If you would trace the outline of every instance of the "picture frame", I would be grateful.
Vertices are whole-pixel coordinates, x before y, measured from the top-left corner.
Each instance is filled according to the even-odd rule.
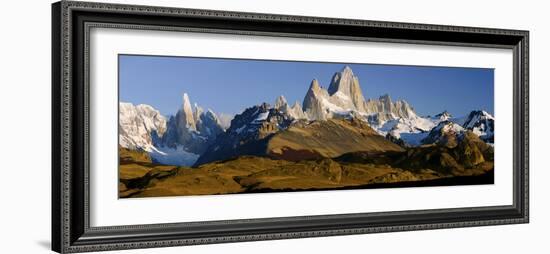
[[[52,250],[61,253],[100,251],[265,240],[434,229],[529,223],[529,31],[514,30],[343,19],[189,9],[131,5],[62,1],[52,4]],[[94,27],[179,32],[192,31],[196,32],[266,36],[286,38],[301,38],[392,43],[435,46],[455,46],[477,48],[493,48],[513,50],[513,113],[513,135],[507,138],[513,139],[513,205],[508,205],[355,213],[244,219],[106,226],[95,227],[90,224],[91,209],[90,176],[90,101],[89,30]]]

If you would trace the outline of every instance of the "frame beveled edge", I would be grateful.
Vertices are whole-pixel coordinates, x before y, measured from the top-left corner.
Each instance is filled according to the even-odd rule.
[[[528,151],[529,147],[528,124],[528,58],[528,31],[373,21],[263,14],[114,4],[63,1],[52,4],[52,250],[64,253],[216,243],[265,240],[414,230],[524,223],[529,221]],[[311,216],[208,222],[142,225],[90,228],[85,221],[89,212],[83,208],[85,201],[78,198],[87,183],[74,181],[83,179],[74,164],[79,160],[74,152],[83,143],[75,142],[74,135],[82,130],[79,121],[87,121],[78,113],[85,110],[76,105],[75,76],[82,81],[82,73],[75,72],[75,67],[83,64],[76,53],[81,46],[82,41],[74,42],[71,38],[81,31],[73,26],[74,10],[102,13],[187,17],[264,22],[285,22],[287,26],[302,24],[311,24],[323,26],[335,25],[347,27],[376,28],[466,34],[478,39],[494,34],[516,42],[505,44],[489,43],[453,42],[407,39],[364,38],[366,40],[441,45],[454,45],[514,48],[514,205],[502,207],[482,207],[357,214]],[[392,223],[387,223],[387,218],[400,218]],[[221,234],[207,233],[213,229],[218,230]],[[338,35],[339,39],[351,39],[355,38]],[[241,229],[236,231],[234,225],[240,225]],[[265,230],[266,225],[277,226]]]

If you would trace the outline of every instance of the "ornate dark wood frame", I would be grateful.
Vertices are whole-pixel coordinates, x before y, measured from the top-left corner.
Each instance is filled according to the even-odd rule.
[[[216,243],[355,234],[522,223],[528,223],[529,186],[528,181],[528,31],[357,20],[188,9],[81,2],[63,1],[52,5],[52,250],[64,253]],[[514,177],[513,206],[472,207],[445,209],[292,217],[185,223],[98,227],[89,227],[88,158],[88,88],[88,33],[91,27],[107,27],[133,29],[206,32],[290,37],[389,42],[434,45],[452,45],[476,47],[513,49],[514,58],[514,109],[513,113],[514,129],[514,155],[513,159]]]

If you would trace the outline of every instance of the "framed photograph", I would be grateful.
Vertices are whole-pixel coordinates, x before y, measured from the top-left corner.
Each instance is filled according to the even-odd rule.
[[[355,234],[524,223],[529,221],[528,148],[528,31],[218,11],[130,5],[61,1],[52,5],[52,98],[52,250],[64,253]]]

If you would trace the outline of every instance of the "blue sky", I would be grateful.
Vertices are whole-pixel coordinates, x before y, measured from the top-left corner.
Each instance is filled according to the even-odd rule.
[[[349,65],[359,80],[365,98],[377,98],[386,93],[390,95],[392,100],[403,99],[409,102],[420,115],[433,115],[446,110],[455,116],[462,116],[475,109],[482,109],[494,114],[494,69],[385,65],[276,61],[202,58],[124,55],[119,55],[119,97],[121,101],[137,104],[149,104],[165,115],[174,115],[181,106],[183,93],[188,93],[192,104],[196,103],[204,108],[209,108],[218,113],[237,114],[245,108],[265,102],[273,104],[277,96],[284,95],[291,104],[297,101],[302,102],[313,78],[318,79],[322,87],[327,88],[334,73],[341,70],[345,65]]]

